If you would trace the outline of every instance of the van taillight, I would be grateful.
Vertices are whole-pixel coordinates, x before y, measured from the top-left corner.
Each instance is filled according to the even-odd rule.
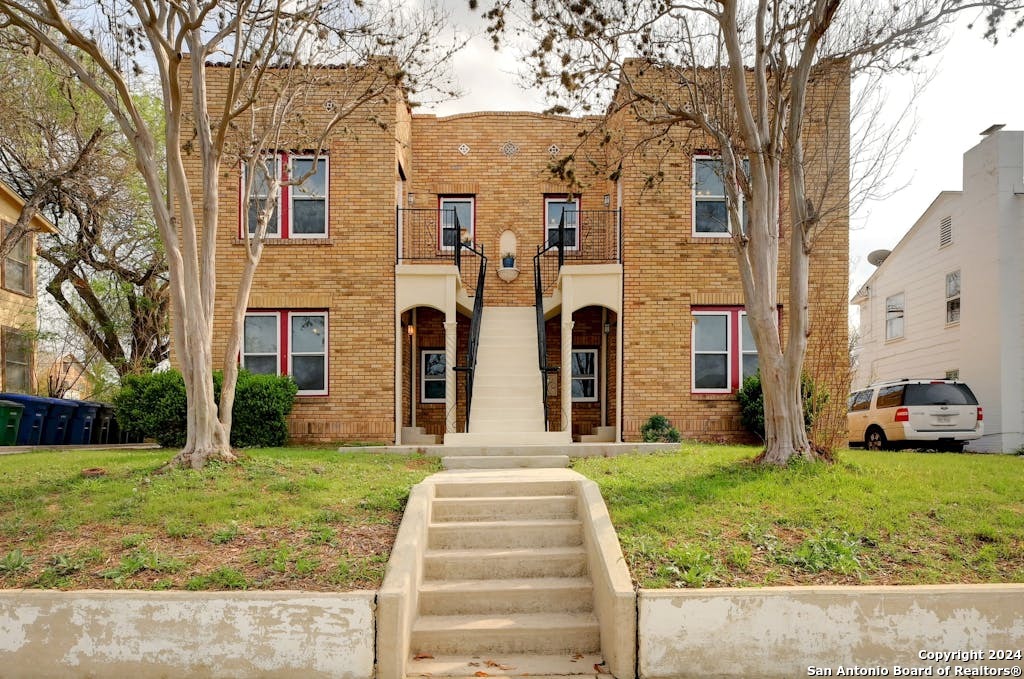
[[[983,409],[980,405],[977,409],[977,421],[983,421]]]
[[[901,407],[896,410],[895,415],[894,422],[909,422],[909,409],[905,407]]]

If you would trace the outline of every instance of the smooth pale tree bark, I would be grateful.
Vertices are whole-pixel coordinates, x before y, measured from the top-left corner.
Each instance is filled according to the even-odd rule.
[[[230,445],[231,416],[244,314],[273,203],[268,200],[251,237],[246,227],[247,261],[235,299],[226,353],[218,362],[213,350],[214,303],[217,293],[217,244],[220,182],[224,169],[255,161],[283,149],[276,142],[300,143],[288,128],[294,126],[306,132],[298,148],[316,148],[350,116],[362,113],[367,104],[394,100],[398,86],[444,93],[444,65],[458,45],[441,46],[447,17],[431,7],[413,15],[396,3],[299,3],[289,0],[101,0],[58,2],[50,0],[0,0],[0,25],[24,39],[28,50],[45,50],[59,58],[102,101],[134,151],[136,167],[145,184],[167,260],[174,354],[183,375],[188,402],[186,443],[171,464],[200,468],[212,460],[234,461]],[[303,95],[324,85],[326,75],[346,71],[363,73],[352,88],[333,93],[342,101],[317,131],[301,128]],[[148,70],[158,79],[163,107],[162,136],[149,124],[134,94],[134,78]],[[186,152],[199,158],[201,195],[193,195],[186,166]],[[213,368],[219,362],[226,373],[220,410],[214,398]],[[229,68],[226,90],[209,91],[211,68]],[[248,181],[241,202],[247,204],[252,182]]]
[[[896,4],[837,0],[693,0],[689,2],[586,0],[494,0],[481,9],[496,47],[509,32],[527,42],[528,81],[545,88],[556,112],[609,110],[603,121],[626,115],[646,125],[649,133],[642,139],[617,139],[614,127],[602,121],[554,170],[564,179],[575,179],[577,152],[584,154],[590,141],[606,151],[606,168],[621,168],[622,157],[652,150],[663,159],[670,150],[690,154],[710,148],[721,156],[729,222],[748,319],[758,353],[765,410],[766,445],[760,461],[781,466],[795,458],[816,459],[820,456],[805,430],[801,382],[811,329],[810,268],[815,242],[824,230],[846,221],[829,219],[830,213],[844,213],[849,203],[849,121],[844,112],[828,108],[852,75],[912,68],[917,58],[943,45],[942,29],[960,13],[971,9],[988,17],[986,36],[994,37],[1002,21],[1022,9],[1017,0],[910,0]],[[788,260],[786,336],[781,337],[778,317],[780,260]],[[807,146],[809,109],[816,106],[817,127],[835,125],[832,136],[818,128],[812,151]],[[741,203],[749,216],[745,232],[742,227]],[[788,215],[779,211],[785,195]],[[786,217],[786,239],[779,227]],[[647,178],[656,185],[659,172]],[[834,275],[846,276],[846,265]],[[842,392],[830,396],[841,402]]]

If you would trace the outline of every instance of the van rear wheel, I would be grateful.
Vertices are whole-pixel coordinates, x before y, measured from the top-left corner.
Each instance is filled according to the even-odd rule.
[[[879,427],[873,426],[868,429],[865,435],[865,449],[880,451],[887,449],[887,440],[885,434]]]

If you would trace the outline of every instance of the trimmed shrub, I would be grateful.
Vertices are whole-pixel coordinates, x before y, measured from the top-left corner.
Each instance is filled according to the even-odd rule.
[[[737,395],[741,412],[741,422],[745,428],[758,436],[763,440],[765,436],[764,413],[764,402],[760,374],[758,373],[745,379]],[[801,378],[801,390],[803,402],[805,428],[809,431],[829,400],[829,395],[826,389],[816,384],[809,375],[804,374]]]
[[[113,398],[119,426],[130,433],[155,440],[161,447],[182,447],[186,440],[186,399],[183,379],[179,371],[171,370],[158,373],[125,376],[121,390]],[[291,411],[298,388],[289,376],[259,375],[240,370],[233,409],[231,443],[232,447],[271,447],[283,445],[287,440],[286,417]],[[223,376],[218,371],[214,376],[215,399],[219,402]]]
[[[641,434],[643,442],[681,442],[681,437],[679,431],[671,424],[667,417],[657,414],[652,416],[640,427]]]

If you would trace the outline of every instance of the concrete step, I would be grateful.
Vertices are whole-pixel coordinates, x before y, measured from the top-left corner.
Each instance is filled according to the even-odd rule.
[[[521,519],[569,519],[577,517],[577,498],[573,495],[552,495],[546,496],[477,497],[457,498],[434,498],[432,502],[432,522],[450,521],[481,521],[504,519],[510,520]]]
[[[404,445],[436,445],[439,441],[437,435],[432,435],[426,434],[424,428],[418,426],[416,427],[402,427],[401,432],[401,439]]]
[[[544,432],[543,417],[518,418],[510,417],[484,417],[485,413],[473,410],[470,421],[470,433],[511,432]]]
[[[571,434],[565,431],[553,432],[537,431],[539,432],[509,432],[487,433],[453,433],[445,434],[444,439],[445,445],[470,446],[519,446],[542,445],[566,445],[571,444]]]
[[[533,613],[485,616],[422,616],[414,622],[411,640],[412,654],[423,653],[454,655],[462,654],[517,653],[594,653],[600,649],[599,627],[593,613]]]
[[[438,449],[438,452],[444,456],[454,457],[463,456],[524,456],[547,455],[568,455],[572,450],[571,446],[564,444],[554,445],[529,445],[525,446],[509,445],[479,446],[470,446],[448,445]]]
[[[485,496],[489,498],[510,497],[531,497],[561,495],[575,495],[577,489],[574,483],[570,481],[554,480],[537,480],[509,482],[502,480],[475,480],[468,482],[458,481],[439,483],[435,486],[435,498],[474,498]]]
[[[535,578],[488,580],[471,579],[463,580],[424,581],[419,588],[420,615],[476,615],[556,612],[587,612],[593,610],[592,587],[588,577],[569,578]]]
[[[579,577],[587,575],[586,554],[582,545],[571,547],[467,549],[463,550],[425,550],[423,559],[424,578],[428,580],[484,580],[498,578],[526,578]]]
[[[480,456],[460,455],[462,456],[442,457],[443,468],[448,470],[467,469],[505,469],[528,468],[568,468],[570,462],[569,457],[564,455],[546,456],[502,456],[498,455]]]
[[[474,375],[474,396],[478,395],[476,391],[479,387],[501,387],[505,391],[492,395],[500,396],[506,393],[514,393],[518,389],[537,389],[537,401],[540,402],[540,394],[541,380],[539,370],[534,363],[529,372],[513,372],[501,365],[501,371],[490,372],[478,364],[476,373]],[[491,395],[481,393],[480,395]]]
[[[469,549],[509,547],[549,547],[574,546],[582,544],[582,523],[575,519],[547,519],[539,520],[448,522],[429,524],[427,543],[429,549]]]
[[[473,403],[473,410],[496,409],[514,411],[521,410],[534,410],[542,413],[543,409],[540,399],[540,394],[508,394],[500,396],[474,396]]]
[[[485,672],[493,679],[505,677],[530,677],[534,679],[568,679],[584,677],[610,679],[610,674],[597,672],[594,668],[603,664],[602,656],[597,654],[526,655],[510,654],[494,654],[485,658],[469,656],[446,656],[432,653],[435,657],[416,659],[411,656],[406,669],[406,677],[444,677],[448,679],[475,679],[479,672]]]

